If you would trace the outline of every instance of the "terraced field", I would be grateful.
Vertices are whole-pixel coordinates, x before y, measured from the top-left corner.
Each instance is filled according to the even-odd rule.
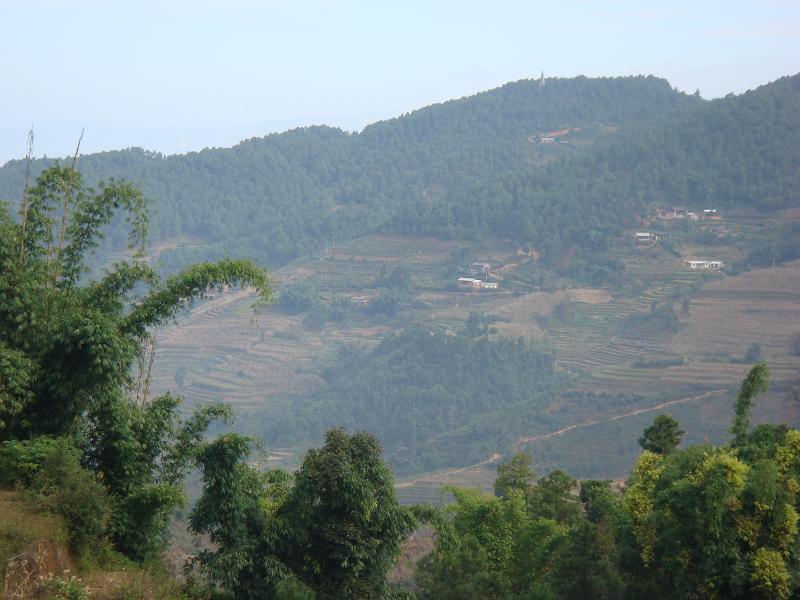
[[[625,251],[626,284],[618,289],[566,289],[526,292],[523,285],[488,293],[454,288],[459,266],[478,260],[489,262],[499,275],[512,280],[522,260],[511,245],[500,240],[482,244],[396,236],[371,236],[343,244],[331,245],[325,255],[296,262],[273,274],[279,285],[307,279],[317,283],[321,300],[374,294],[373,284],[379,273],[403,264],[413,269],[414,294],[392,317],[358,316],[318,328],[305,327],[302,315],[286,315],[273,308],[254,315],[247,292],[230,292],[198,305],[175,326],[160,331],[153,391],[169,390],[185,395],[191,402],[224,400],[233,403],[244,419],[255,408],[288,405],[294,398],[322,385],[321,370],[344,344],[377,344],[382,337],[415,321],[453,332],[473,310],[486,314],[499,335],[520,336],[551,346],[556,354],[556,366],[573,376],[575,390],[636,395],[643,410],[674,399],[703,397],[668,409],[688,420],[684,425],[690,440],[723,435],[730,401],[748,366],[740,361],[750,344],[759,343],[772,369],[775,392],[759,406],[759,418],[795,419],[800,413],[788,390],[800,383],[800,359],[789,352],[790,337],[800,330],[800,262],[734,276],[702,274],[684,269],[681,258],[657,246]],[[623,472],[636,451],[635,439],[652,415],[648,412],[612,421],[599,419],[589,406],[571,408],[587,416],[559,435],[528,442],[524,447],[535,454],[542,471],[559,466],[577,474],[601,475],[604,463],[611,473]],[[490,486],[497,465],[487,457],[487,463],[419,476],[402,483],[397,492],[407,501],[441,499],[442,484]],[[676,331],[647,329],[631,319],[661,305],[672,306],[678,320]],[[696,254],[732,259],[736,249],[691,247]],[[284,449],[273,464],[293,464],[303,448]],[[738,234],[761,223],[744,218],[734,226]],[[567,318],[559,317],[559,305],[568,304]]]
[[[332,359],[340,347],[351,344],[374,345],[388,332],[403,326],[411,319],[426,318],[429,311],[435,322],[457,328],[475,307],[491,303],[490,298],[498,295],[449,291],[459,274],[451,269],[452,254],[465,244],[458,242],[446,242],[433,239],[390,236],[370,236],[331,247],[325,256],[297,262],[272,274],[279,286],[310,278],[318,283],[323,301],[334,295],[361,295],[382,271],[402,263],[413,268],[418,293],[418,308],[406,308],[396,318],[377,322],[366,318],[356,323],[328,324],[320,331],[303,327],[303,315],[286,315],[272,307],[255,315],[251,309],[252,297],[248,292],[230,292],[196,306],[175,325],[157,333],[158,359],[155,364],[152,388],[155,394],[169,390],[181,394],[192,402],[228,401],[240,411],[286,401],[321,384],[320,369]],[[475,255],[499,264],[512,250],[509,244],[493,242],[470,249]]]

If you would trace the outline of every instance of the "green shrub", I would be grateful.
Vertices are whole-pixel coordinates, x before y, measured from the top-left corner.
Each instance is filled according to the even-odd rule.
[[[164,549],[167,541],[162,533],[166,531],[169,519],[174,510],[183,504],[184,496],[181,489],[177,486],[169,484],[152,484],[139,487],[119,502],[111,520],[110,528],[115,547],[125,555],[138,562],[144,562],[155,557]]]
[[[77,578],[73,576],[68,579],[64,579],[59,577],[55,577],[44,582],[42,586],[44,600],[88,600],[89,596],[87,595],[86,591]]]
[[[314,600],[316,595],[312,590],[294,577],[290,576],[282,580],[276,587],[276,600]]]
[[[29,486],[45,459],[52,451],[56,444],[56,440],[48,436],[42,436],[27,440],[12,440],[3,442],[0,446],[0,486],[12,486],[16,485]]]
[[[80,463],[81,451],[65,438],[60,438],[53,441],[51,448],[47,451],[29,487],[38,505],[42,508],[61,516],[65,524],[70,548],[79,554],[97,543],[105,533],[110,511],[110,501],[105,488],[90,471],[83,468]]]

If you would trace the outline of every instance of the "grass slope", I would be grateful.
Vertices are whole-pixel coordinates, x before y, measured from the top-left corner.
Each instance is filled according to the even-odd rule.
[[[36,510],[24,496],[24,492],[0,490],[0,596],[7,600],[19,600],[35,598],[65,600],[84,598],[95,600],[126,600],[134,598],[144,600],[156,600],[181,597],[180,583],[164,573],[127,564],[120,559],[102,564],[97,564],[98,556],[91,561],[79,560],[68,551],[62,523],[56,516]]]

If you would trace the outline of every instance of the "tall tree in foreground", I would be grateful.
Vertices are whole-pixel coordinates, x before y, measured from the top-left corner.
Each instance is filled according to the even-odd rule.
[[[749,433],[749,415],[756,395],[765,390],[769,372],[765,364],[757,364],[748,373],[736,398],[732,443],[726,447],[694,446],[665,455],[644,451],[630,477],[625,502],[640,563],[630,570],[636,594],[659,597],[758,598],[789,598],[796,592],[800,547],[798,543],[798,478],[800,471],[800,432],[783,427],[761,426]]]
[[[277,470],[262,476],[244,462],[249,450],[249,440],[235,435],[224,436],[208,444],[197,457],[203,473],[203,494],[190,518],[192,530],[198,534],[208,534],[216,547],[197,556],[196,565],[211,581],[242,599],[274,597],[287,578],[298,580],[320,599],[357,598],[378,598],[385,592],[387,572],[400,550],[400,543],[419,525],[413,510],[399,506],[395,496],[391,471],[382,459],[380,445],[366,432],[350,436],[338,428],[327,432],[324,448],[309,451],[290,485],[287,475]]]
[[[474,491],[454,490],[455,503],[445,509],[436,522],[438,537],[434,551],[420,561],[417,578],[423,598],[707,598],[714,599],[795,598],[800,590],[800,492],[800,432],[783,426],[762,425],[750,430],[749,417],[756,395],[765,390],[769,372],[765,364],[757,364],[748,373],[737,396],[731,442],[724,446],[701,445],[679,450],[680,428],[672,418],[659,418],[644,432],[642,452],[622,493],[613,491],[608,482],[584,481],[576,498],[574,481],[558,470],[524,490],[508,483],[525,479],[508,475],[514,471],[525,474],[524,456],[500,468],[496,487],[506,491],[498,498]]]
[[[145,260],[147,229],[146,203],[140,192],[126,183],[113,181],[96,191],[85,188],[73,162],[72,167],[58,166],[43,171],[32,187],[26,184],[19,219],[14,220],[5,204],[0,205],[0,440],[29,439],[42,435],[71,436],[85,451],[85,460],[103,482],[112,497],[111,536],[119,550],[138,560],[146,560],[161,549],[169,512],[182,500],[181,481],[210,420],[227,415],[227,409],[208,406],[183,423],[177,417],[177,397],[150,398],[149,374],[154,352],[154,331],[191,302],[216,288],[238,285],[250,286],[266,301],[271,290],[265,273],[246,261],[234,260],[198,264],[162,282]],[[115,264],[99,279],[86,280],[87,261],[102,235],[102,229],[120,211],[125,211],[130,228],[130,260]]]

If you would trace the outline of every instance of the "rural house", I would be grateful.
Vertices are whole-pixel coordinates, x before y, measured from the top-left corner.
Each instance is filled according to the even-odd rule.
[[[469,286],[474,287],[480,289],[498,289],[499,286],[497,282],[488,282],[478,279],[471,278],[465,277],[461,277],[457,280],[460,285],[465,286]]]
[[[724,267],[724,262],[717,260],[702,260],[690,259],[685,261],[684,262],[684,266],[694,270],[719,270]]]

